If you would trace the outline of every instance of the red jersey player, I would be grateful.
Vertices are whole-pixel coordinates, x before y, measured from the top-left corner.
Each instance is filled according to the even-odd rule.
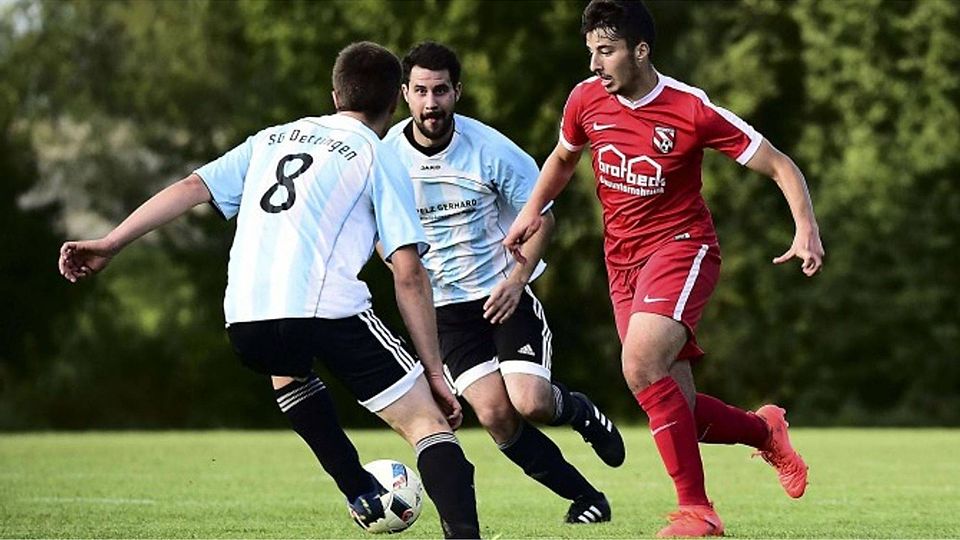
[[[649,418],[652,436],[677,490],[679,507],[659,533],[661,537],[723,535],[723,525],[706,495],[698,442],[752,445],[776,470],[789,497],[801,497],[806,485],[807,467],[790,444],[783,408],[766,404],[754,413],[732,407],[713,397],[696,393],[689,360],[703,356],[694,336],[696,325],[718,278],[721,260],[713,220],[700,193],[703,149],[712,148],[775,180],[787,200],[797,229],[791,248],[772,262],[779,264],[798,257],[807,277],[820,271],[824,253],[805,179],[795,163],[734,114],[711,103],[703,92],[657,72],[649,59],[655,40],[654,21],[642,1],[593,0],[584,11],[582,29],[590,55],[590,69],[596,74],[573,88],[563,112],[560,142],[545,163],[533,194],[503,241],[521,260],[523,243],[540,227],[540,210],[568,184],[583,148],[590,144],[598,194],[603,210],[606,265],[617,327],[623,345],[622,372],[631,391]]]

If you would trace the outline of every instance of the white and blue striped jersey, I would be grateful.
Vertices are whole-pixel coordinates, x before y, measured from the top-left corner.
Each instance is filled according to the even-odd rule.
[[[212,194],[212,203],[227,220],[237,215],[237,225],[229,262],[224,308],[227,323],[289,318],[342,318],[355,315],[371,307],[370,290],[357,276],[379,239],[388,258],[399,247],[416,244],[421,254],[427,250],[426,237],[418,218],[409,176],[393,151],[366,125],[344,114],[305,118],[264,129],[219,158],[196,170]]]
[[[506,278],[515,265],[514,259],[501,243],[515,218],[531,194],[539,173],[537,163],[515,144],[496,130],[474,119],[460,115],[454,115],[454,134],[447,148],[432,156],[426,156],[410,144],[403,131],[411,119],[404,120],[392,127],[384,141],[396,149],[413,182],[418,214],[426,232],[431,249],[423,258],[433,287],[434,303],[438,306],[479,299],[489,295],[494,286]],[[541,260],[530,281],[542,272],[545,266]]]

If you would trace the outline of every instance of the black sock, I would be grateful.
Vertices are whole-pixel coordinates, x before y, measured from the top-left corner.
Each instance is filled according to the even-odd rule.
[[[500,450],[512,461],[522,468],[527,475],[539,482],[561,497],[570,500],[583,496],[598,496],[599,492],[589,483],[576,468],[564,459],[559,448],[554,442],[533,425],[521,423],[517,433],[508,441],[499,445]]]
[[[341,492],[351,501],[360,495],[370,492],[374,487],[371,477],[362,467],[357,451],[339,424],[334,405],[322,381],[315,374],[302,381],[295,381],[275,391],[277,402],[282,412],[286,415],[294,429],[313,451],[324,470],[333,478]]]
[[[441,432],[426,437],[416,443],[417,464],[424,487],[437,509],[440,516],[445,538],[479,538],[479,526],[474,485],[474,467],[466,458],[454,434],[447,432]]]
[[[547,424],[552,426],[571,425],[574,429],[579,431],[584,428],[589,412],[584,407],[582,401],[573,397],[565,386],[561,383],[553,381],[552,385],[555,408],[554,419]]]

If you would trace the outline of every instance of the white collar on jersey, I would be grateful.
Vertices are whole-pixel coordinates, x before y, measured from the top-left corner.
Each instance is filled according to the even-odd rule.
[[[616,94],[618,101],[625,106],[633,110],[635,110],[653,101],[663,90],[665,86],[665,82],[664,77],[655,70],[654,72],[657,77],[657,83],[653,89],[644,96],[635,101],[633,101],[619,94]]]

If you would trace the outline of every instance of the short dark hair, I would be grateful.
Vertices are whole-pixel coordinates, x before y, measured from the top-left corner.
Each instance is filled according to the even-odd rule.
[[[599,29],[608,33],[616,39],[624,39],[631,50],[641,42],[646,42],[652,51],[656,35],[654,19],[642,0],[591,0],[583,13],[582,19],[581,32],[584,36],[590,32]]]
[[[338,110],[359,112],[373,116],[378,116],[387,112],[394,107],[399,94],[401,75],[401,67],[396,55],[374,42],[364,41],[350,44],[339,52],[334,65],[332,77],[334,90],[337,94]]]
[[[415,66],[436,71],[448,70],[452,84],[456,85],[460,82],[461,70],[461,65],[455,51],[445,45],[431,41],[425,41],[413,47],[402,59],[403,81],[408,84],[411,70]]]

